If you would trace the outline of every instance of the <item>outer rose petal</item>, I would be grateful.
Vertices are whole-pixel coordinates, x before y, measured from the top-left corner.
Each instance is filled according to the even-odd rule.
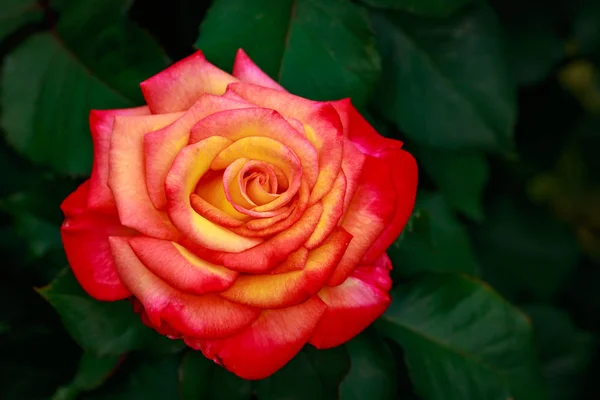
[[[331,103],[339,114],[344,128],[344,135],[351,141],[365,154],[373,156],[377,156],[382,152],[388,150],[398,149],[402,146],[402,142],[384,137],[377,133],[375,129],[367,122],[351,103],[349,99],[344,99]]]
[[[108,301],[120,300],[132,295],[119,279],[110,250],[108,238],[111,235],[128,235],[135,232],[122,226],[116,216],[104,215],[85,210],[85,206],[88,196],[89,181],[85,181],[77,190],[67,197],[61,206],[67,218],[61,228],[61,235],[68,261],[77,279],[86,292],[97,300]]]
[[[369,248],[380,236],[392,220],[397,207],[398,197],[394,189],[390,168],[389,161],[367,156],[356,192],[344,217],[341,226],[354,236],[354,237],[340,263],[328,281],[328,285],[332,286],[339,285],[348,277],[356,265],[358,265]]]
[[[388,248],[398,236],[406,224],[411,214],[414,207],[417,190],[418,170],[416,162],[413,156],[409,153],[403,150],[394,150],[386,152],[381,155],[381,159],[391,166],[393,178],[393,183],[397,198],[397,205],[394,216],[381,234],[371,246],[363,258],[361,264],[370,264]]]
[[[233,76],[239,79],[240,81],[254,84],[286,92],[286,90],[259,68],[248,56],[242,49],[239,49],[236,55],[233,68]]]
[[[148,270],[137,257],[125,238],[111,237],[110,244],[117,271],[123,282],[143,305],[149,321],[155,329],[163,327],[165,322],[176,331],[184,335],[205,338],[216,338],[232,335],[242,330],[256,320],[260,311],[253,308],[233,303],[212,294],[197,296],[181,292],[168,285]]]
[[[175,63],[166,69],[141,83],[141,89],[148,105],[153,114],[169,113],[188,110],[204,92],[222,96],[229,84],[238,80],[208,62],[200,51],[199,51]]]
[[[317,296],[313,296],[306,302],[289,308],[263,311],[261,315],[249,328],[234,336],[220,340],[195,340],[190,338],[186,338],[186,344],[193,348],[200,349],[206,357],[222,365],[228,370],[245,379],[253,380],[265,378],[281,368],[297,354],[308,340],[327,307]]]
[[[316,347],[320,349],[335,347],[351,339],[365,329],[387,309],[391,301],[386,291],[390,288],[389,269],[380,266],[360,267],[360,272],[350,277],[341,285],[334,287],[326,287],[321,290],[318,295],[329,306],[326,311],[309,342]],[[389,258],[384,254],[377,264],[389,264]]]
[[[114,117],[118,115],[149,115],[151,110],[146,106],[133,108],[106,110],[91,110],[89,117],[89,121],[94,147],[94,158],[89,186],[89,195],[87,201],[87,205],[92,209],[112,212],[115,207],[115,203],[113,195],[108,185],[109,167],[109,157],[110,141],[113,130]]]

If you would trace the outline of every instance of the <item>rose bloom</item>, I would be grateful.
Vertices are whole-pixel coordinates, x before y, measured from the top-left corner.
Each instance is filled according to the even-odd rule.
[[[414,206],[418,171],[413,156],[401,149],[402,142],[381,137],[347,100],[316,102],[292,95],[265,74],[240,49],[231,76],[211,64],[198,51],[140,84],[147,106],[90,112],[90,124],[95,151],[91,177],[64,201],[61,207],[66,217],[61,233],[68,260],[79,283],[95,300],[111,301],[129,298],[145,324],[171,338],[177,338],[244,379],[262,379],[285,365],[307,342],[320,349],[341,345],[359,333],[381,315],[390,303],[390,261],[385,251],[401,232]]]

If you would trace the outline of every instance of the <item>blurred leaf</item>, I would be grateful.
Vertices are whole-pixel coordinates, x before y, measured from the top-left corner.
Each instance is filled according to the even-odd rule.
[[[0,42],[7,36],[21,26],[31,22],[39,22],[43,17],[43,12],[37,0],[3,0],[2,5],[2,14],[0,14]]]
[[[423,147],[420,147],[416,156],[450,205],[470,218],[479,221],[483,219],[482,199],[483,191],[488,180],[488,165],[484,155],[478,152],[450,152]]]
[[[350,357],[351,365],[350,371],[343,381],[340,387],[340,400],[361,400],[366,399],[379,400],[396,399],[395,363],[389,348],[373,331],[367,331],[354,338],[345,345]]]
[[[509,59],[517,82],[522,85],[530,85],[538,83],[548,77],[553,70],[559,63],[565,55],[564,44],[561,38],[547,26],[543,24],[538,24],[528,21],[522,26],[518,26],[506,25],[508,43]]]
[[[542,370],[549,392],[551,400],[567,400],[583,398],[582,385],[592,358],[598,348],[598,340],[589,333],[577,329],[566,312],[558,310],[547,305],[528,305],[524,309],[532,319],[536,341],[541,360]]]
[[[213,399],[232,400],[245,400],[250,399],[252,387],[250,381],[246,381],[227,371],[207,358],[199,351],[189,351],[184,358],[180,368],[179,378],[181,398],[183,400],[209,400]]]
[[[515,300],[523,297],[548,300],[557,292],[577,263],[579,250],[577,242],[568,227],[550,218],[538,209],[519,208],[511,199],[506,198],[493,203],[487,214],[487,223],[473,229],[472,238],[484,279],[509,299]]]
[[[296,355],[289,363],[270,377],[257,382],[256,387],[258,400],[301,399],[321,400],[328,399],[337,399],[339,395],[339,386],[350,367],[348,358],[343,347],[339,347],[326,350],[319,350],[307,345],[303,350]]]
[[[179,364],[179,357],[175,355],[155,357],[157,356],[137,355],[131,357],[128,361],[128,365],[120,369],[119,373],[98,391],[86,398],[92,400],[155,400],[178,399],[177,372]]]
[[[596,0],[583,0],[578,8],[578,12],[573,21],[573,39],[578,51],[582,53],[587,54],[598,51],[600,44],[600,27],[598,23],[600,16],[600,3]]]
[[[442,17],[447,17],[466,5],[474,1],[472,0],[360,0],[363,2],[371,6],[380,8],[402,10],[408,11],[412,13],[425,16]]]
[[[70,270],[64,270],[49,286],[37,290],[58,312],[66,328],[77,343],[84,349],[92,352],[99,356],[118,355],[131,350],[142,349],[149,349],[159,352],[167,352],[176,351],[183,346],[181,341],[173,341],[165,337],[159,336],[156,332],[142,324],[138,315],[134,314],[132,307],[127,301],[109,302],[103,302],[95,300],[87,295],[80,286]]]
[[[417,391],[423,397],[431,400],[442,399],[473,400],[488,399],[524,399],[533,400],[546,398],[537,366],[531,328],[526,318],[487,286],[476,279],[459,275],[431,274],[398,286],[392,293],[393,303],[376,325],[379,331],[399,343],[403,348],[411,377]]]
[[[72,382],[65,386],[59,388],[52,398],[52,400],[76,400],[81,392],[93,390],[98,387],[105,382],[105,381],[117,366],[120,360],[120,356],[106,356],[100,357],[86,351],[83,355],[80,361],[77,372]]]
[[[380,62],[366,12],[359,6],[345,0],[283,0],[279,1],[263,0],[248,1],[244,0],[215,0],[201,27],[196,46],[206,54],[207,58],[224,69],[230,69],[237,48],[243,48],[248,54],[267,74],[276,79],[292,93],[316,100],[332,100],[351,96],[354,104],[360,107],[365,103],[379,76]]]
[[[489,8],[484,5],[469,8],[464,13],[443,21],[416,17],[397,12],[374,12],[372,18],[383,62],[382,78],[379,89],[374,97],[379,110],[412,139],[419,144],[450,150],[473,148],[496,150],[505,150],[510,147],[516,115],[515,84],[510,78],[501,46],[499,27],[495,16]]]
[[[415,212],[404,233],[387,251],[395,268],[392,273],[397,276],[408,276],[424,272],[434,271],[445,272],[464,272],[470,274],[477,274],[477,267],[466,230],[455,217],[441,195],[419,192],[415,208]]]
[[[61,15],[59,22],[52,33],[43,33],[32,36],[6,57],[1,80],[2,87],[1,104],[4,112],[1,121],[8,142],[20,153],[36,163],[47,164],[61,173],[86,174],[91,170],[92,148],[88,125],[88,115],[91,108],[118,108],[136,105],[143,100],[138,86],[140,82],[166,66],[166,58],[158,46],[141,30],[127,19],[123,9],[124,0],[95,0],[92,7],[89,2],[72,3]]]

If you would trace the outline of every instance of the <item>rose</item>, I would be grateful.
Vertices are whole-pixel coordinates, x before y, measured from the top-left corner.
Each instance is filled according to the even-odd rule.
[[[199,51],[140,84],[148,106],[91,112],[90,122],[94,145],[92,176],[64,201],[62,208],[66,218],[61,230],[68,260],[78,281],[93,298],[110,302],[130,297],[145,324],[172,338],[182,338],[185,343],[244,379],[261,379],[285,365],[307,342],[321,349],[335,346],[349,340],[373,322],[388,307],[391,263],[385,251],[400,233],[413,208],[417,181],[416,163],[410,154],[401,149],[401,142],[381,137],[361,116],[347,99],[333,102],[315,102],[292,95],[263,73],[240,49],[231,76],[207,62]]]

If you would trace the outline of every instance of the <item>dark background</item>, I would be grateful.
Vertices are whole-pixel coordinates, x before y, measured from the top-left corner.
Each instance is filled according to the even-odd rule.
[[[346,0],[214,0],[136,0],[0,0],[0,253],[0,399],[249,399],[361,398],[384,399],[560,399],[599,398],[600,358],[597,351],[600,315],[600,0],[522,1]],[[319,100],[349,97],[382,134],[402,140],[420,163],[420,190],[415,212],[403,235],[388,251],[394,263],[394,302],[386,316],[348,345],[321,353],[309,347],[272,378],[253,383],[242,381],[142,326],[126,302],[98,303],[83,293],[68,270],[60,239],[60,202],[89,175],[93,151],[86,122],[89,109],[125,107],[143,104],[138,83],[200,47],[215,64],[229,71],[238,47],[243,47],[259,66],[294,93]]]

